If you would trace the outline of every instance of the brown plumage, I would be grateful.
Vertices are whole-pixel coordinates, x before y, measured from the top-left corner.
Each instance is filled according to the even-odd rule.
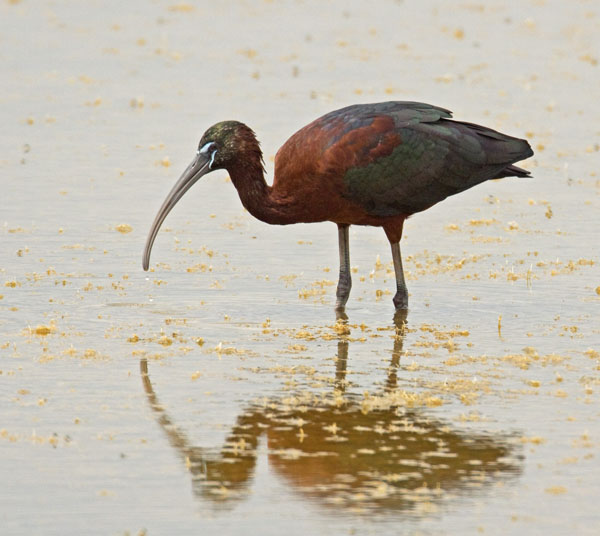
[[[221,122],[208,129],[200,141],[196,157],[173,188],[158,213],[150,231],[144,252],[143,267],[147,270],[152,245],[164,218],[180,198],[201,176],[216,169],[227,170],[245,208],[255,217],[269,224],[282,224],[332,221],[338,225],[340,245],[340,271],[336,307],[343,310],[349,294],[351,285],[349,260],[348,227],[353,224],[383,227],[392,247],[397,287],[394,303],[397,309],[407,309],[408,294],[404,280],[399,243],[405,218],[426,209],[448,197],[490,179],[510,176],[527,177],[528,172],[511,164],[534,154],[528,143],[481,126],[452,120],[449,110],[425,104],[410,102],[388,102],[353,106],[331,112],[307,125],[292,136],[278,151],[275,161],[275,177],[271,187],[265,182],[262,152],[253,131],[245,125],[236,121]]]

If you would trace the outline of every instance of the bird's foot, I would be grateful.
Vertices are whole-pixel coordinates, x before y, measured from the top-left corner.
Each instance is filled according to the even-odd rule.
[[[345,306],[347,301],[347,297],[341,298],[338,296],[336,300],[335,310],[337,315],[338,313],[343,314],[345,311]]]
[[[340,307],[336,305],[335,312],[336,317],[336,321],[346,322],[348,319],[348,317],[345,311],[345,307],[343,306]]]
[[[393,299],[394,305],[397,311],[402,310],[408,310],[408,293],[405,289],[405,291],[398,290]]]

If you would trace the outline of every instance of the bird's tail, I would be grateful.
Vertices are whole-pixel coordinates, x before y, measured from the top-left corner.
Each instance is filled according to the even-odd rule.
[[[530,171],[524,169],[514,165],[509,165],[500,172],[496,178],[501,178],[513,176],[520,177],[530,177],[532,176]]]

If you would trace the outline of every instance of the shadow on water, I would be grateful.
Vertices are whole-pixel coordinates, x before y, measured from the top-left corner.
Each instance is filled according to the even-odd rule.
[[[194,495],[212,504],[215,509],[230,508],[247,497],[251,488],[257,459],[265,450],[257,450],[261,437],[266,438],[269,467],[301,496],[330,508],[332,513],[345,509],[385,512],[431,512],[439,502],[452,497],[481,493],[483,488],[519,475],[522,470],[521,456],[517,454],[508,434],[479,434],[455,429],[451,423],[430,418],[422,408],[413,408],[398,396],[397,376],[406,330],[406,314],[397,314],[394,319],[395,331],[391,361],[383,391],[367,398],[348,391],[346,376],[349,346],[347,334],[338,336],[335,388],[326,396],[309,391],[295,393],[292,405],[288,391],[284,396],[248,406],[238,417],[221,449],[207,449],[191,444],[184,432],[179,429],[159,401],[151,383],[146,358],[140,361],[142,381],[150,405],[171,446],[176,449],[190,471]]]

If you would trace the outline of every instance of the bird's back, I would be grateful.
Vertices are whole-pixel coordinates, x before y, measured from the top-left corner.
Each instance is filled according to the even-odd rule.
[[[372,217],[383,217],[412,214],[423,210],[450,196],[490,179],[508,176],[527,176],[528,172],[511,164],[534,154],[527,142],[478,125],[451,120],[451,111],[423,103],[397,101],[372,104],[354,105],[328,113],[300,130],[287,141],[277,154],[274,186],[283,190],[292,185],[297,190],[319,184],[321,189],[329,195],[338,195],[359,206]]]

